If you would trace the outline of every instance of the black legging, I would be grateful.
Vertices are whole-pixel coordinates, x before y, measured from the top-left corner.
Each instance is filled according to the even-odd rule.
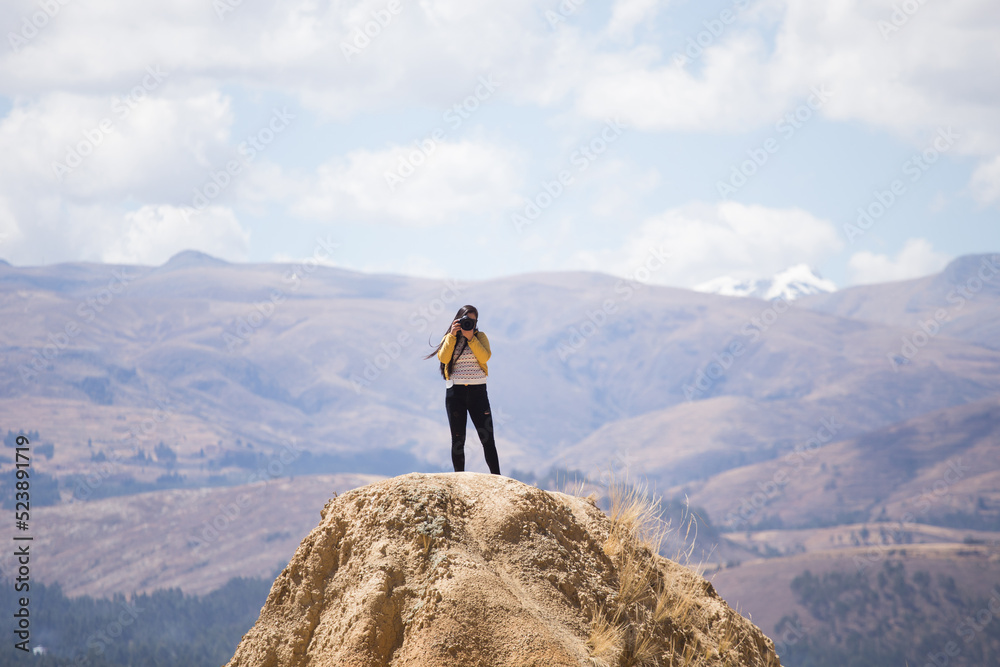
[[[464,449],[466,436],[467,414],[471,417],[483,446],[485,458],[491,473],[501,475],[494,438],[492,416],[485,384],[477,385],[456,385],[446,388],[446,406],[452,438],[452,458],[455,472],[465,471],[465,454]]]

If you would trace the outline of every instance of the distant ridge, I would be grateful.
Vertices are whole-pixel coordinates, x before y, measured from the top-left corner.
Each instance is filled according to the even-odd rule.
[[[174,255],[166,262],[157,268],[157,271],[169,271],[183,268],[204,267],[218,267],[230,265],[226,261],[196,250],[186,250],[178,252]]]
[[[939,275],[932,277],[932,285],[937,288],[950,290],[957,286],[965,286],[967,291],[978,292],[982,289],[988,293],[1000,294],[1000,282],[995,279],[1000,269],[1000,253],[969,255],[959,257],[951,261]]]
[[[695,291],[718,294],[726,296],[749,297],[770,300],[782,299],[793,300],[809,295],[834,292],[838,289],[833,282],[823,278],[806,264],[799,264],[790,267],[768,279],[737,279],[730,276],[722,276],[693,287]]]

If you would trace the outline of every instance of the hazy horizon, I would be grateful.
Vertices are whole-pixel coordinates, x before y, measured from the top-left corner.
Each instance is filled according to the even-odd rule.
[[[598,269],[565,269],[533,270],[505,273],[477,278],[467,278],[459,275],[437,276],[427,276],[386,270],[382,271],[368,271],[315,260],[315,266],[336,269],[371,276],[395,276],[425,280],[479,282],[543,274],[589,273],[650,284],[634,275],[625,276]],[[230,260],[219,257],[188,247],[179,251],[159,264],[128,263],[116,262],[99,262],[82,260],[64,261],[45,264],[18,265],[11,262],[5,257],[0,256],[0,262],[5,262],[13,268],[46,268],[67,264],[90,264],[112,266],[131,266],[153,269],[163,267],[176,257],[185,253],[196,252],[223,263],[236,266],[249,266],[268,265],[295,266],[309,265],[312,258],[272,260],[268,261]],[[933,271],[928,273],[895,280],[887,280],[878,282],[897,282],[925,277],[940,272]],[[664,284],[656,286],[699,291],[698,286],[685,286]],[[843,289],[877,283],[836,285],[837,292]],[[995,255],[995,252],[980,251],[973,253],[968,253],[963,256]],[[819,277],[828,278],[814,267],[810,268]],[[781,271],[801,264],[793,263]],[[768,279],[774,276],[760,276],[759,279]],[[727,277],[727,273],[717,277]]]
[[[981,67],[999,57],[1000,10],[987,0],[948,4],[864,0],[835,7],[798,0],[716,0],[700,3],[641,0],[515,0],[501,5],[443,0],[415,5],[376,0],[265,5],[227,0],[146,7],[115,0],[67,4],[14,0],[0,8],[8,44],[0,56],[0,254],[20,266],[82,261],[157,265],[188,246],[234,262],[271,262],[309,258],[318,236],[332,235],[341,246],[328,262],[361,272],[476,279],[537,271],[590,270],[628,276],[657,248],[669,249],[673,259],[651,275],[650,282],[687,288],[726,274],[740,280],[764,278],[803,262],[841,287],[910,278],[938,271],[956,257],[1000,245],[1000,99]]]

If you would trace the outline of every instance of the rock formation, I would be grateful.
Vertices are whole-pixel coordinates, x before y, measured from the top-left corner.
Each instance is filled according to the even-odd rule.
[[[766,667],[779,666],[772,641],[720,599],[710,583],[690,570],[654,553],[650,506],[628,492],[618,494],[608,517],[589,499],[539,489],[508,478],[475,473],[419,474],[413,473],[358,488],[330,500],[322,510],[320,524],[303,540],[291,561],[276,580],[254,627],[243,637],[228,667],[361,667],[402,666],[527,667],[658,665],[732,665]]]

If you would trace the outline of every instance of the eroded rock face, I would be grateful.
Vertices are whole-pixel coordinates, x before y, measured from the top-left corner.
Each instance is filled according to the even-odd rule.
[[[730,609],[706,580],[679,565],[641,548],[629,553],[646,564],[647,590],[622,593],[622,556],[605,553],[612,522],[590,500],[541,490],[508,478],[476,473],[413,474],[357,488],[326,503],[320,524],[302,541],[292,560],[276,580],[255,626],[244,636],[229,666],[240,667],[517,666],[656,664],[682,664],[731,665],[778,665],[771,642],[757,628]],[[660,611],[668,588],[677,599],[677,615]]]

